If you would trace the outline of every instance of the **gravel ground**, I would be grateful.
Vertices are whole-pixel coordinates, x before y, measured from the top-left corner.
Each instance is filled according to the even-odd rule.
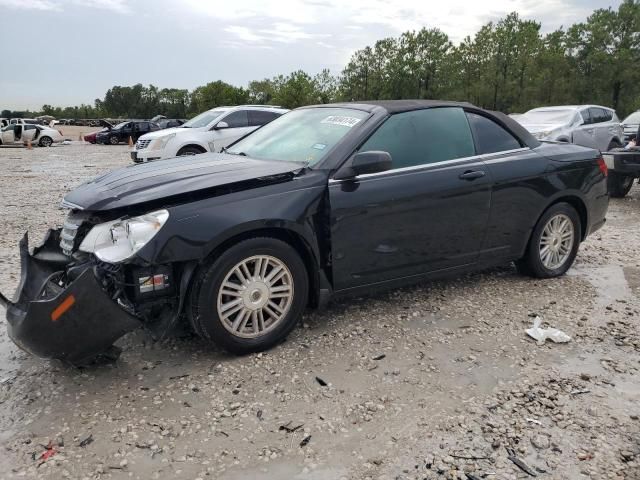
[[[230,357],[182,331],[157,344],[145,331],[133,332],[119,342],[125,351],[116,363],[80,369],[35,359],[17,349],[0,329],[0,478],[25,478],[342,479],[516,479],[534,477],[560,479],[640,479],[640,337],[637,326],[640,309],[640,188],[636,186],[628,198],[611,201],[607,226],[583,243],[575,267],[562,279],[536,280],[518,276],[512,266],[338,303],[322,313],[308,313],[286,343],[265,353],[241,357]],[[38,240],[49,226],[61,223],[65,213],[57,207],[63,194],[77,184],[106,170],[129,163],[127,146],[111,147],[76,144],[46,149],[0,149],[0,203],[3,234],[0,238],[0,289],[12,293],[19,277],[17,243],[26,229]],[[573,337],[571,343],[538,345],[524,334],[536,314]]]

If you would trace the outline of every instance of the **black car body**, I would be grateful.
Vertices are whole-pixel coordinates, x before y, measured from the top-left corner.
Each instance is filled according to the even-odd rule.
[[[147,133],[161,129],[161,127],[156,123],[148,121],[126,121],[106,130],[101,131],[96,134],[96,143],[101,144],[110,144],[115,145],[123,142],[127,143],[131,137],[133,143],[135,143],[139,137]]]
[[[106,348],[123,333],[141,325],[169,326],[186,315],[198,334],[238,353],[268,348],[288,334],[305,306],[321,306],[333,295],[369,292],[373,289],[460,273],[514,261],[526,272],[543,277],[562,275],[572,263],[580,241],[604,224],[608,203],[605,164],[597,151],[570,144],[540,143],[510,118],[463,103],[427,101],[392,101],[305,107],[287,114],[232,145],[227,152],[127,166],[87,182],[66,196],[63,205],[71,210],[63,229],[51,230],[44,244],[29,253],[26,236],[21,245],[22,277],[14,302],[3,300],[7,305],[8,331],[16,343],[36,355],[79,362]],[[131,248],[138,237],[131,231],[153,227],[156,234],[126,260],[109,263],[97,257],[112,248]],[[290,156],[285,142],[270,142],[281,134],[298,145]],[[564,263],[543,263],[551,256],[547,242]],[[547,236],[553,222],[568,228]],[[117,219],[134,218],[124,229]],[[229,316],[239,305],[243,312]]]

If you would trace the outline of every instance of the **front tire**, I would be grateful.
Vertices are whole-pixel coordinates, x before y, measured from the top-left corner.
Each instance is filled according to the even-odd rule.
[[[308,277],[305,265],[297,251],[287,243],[274,238],[258,237],[239,242],[224,252],[197,274],[190,296],[189,317],[196,334],[232,353],[243,354],[265,350],[281,342],[291,331],[299,320],[306,306],[308,297]]]
[[[109,137],[109,142],[111,145],[115,145],[119,144],[119,140],[117,136],[114,135],[114,136]]]
[[[187,146],[188,147],[183,147],[177,154],[177,156],[187,156],[198,155],[204,153],[204,152],[199,149],[195,147],[191,147]]]
[[[524,257],[516,262],[516,266],[521,273],[538,278],[551,278],[564,275],[573,264],[578,251],[582,230],[579,216],[575,209],[568,203],[557,203],[548,208],[541,217],[533,231]]]
[[[53,144],[53,140],[49,137],[47,136],[43,136],[39,141],[39,146],[44,147],[49,147]]]
[[[612,170],[609,170],[607,178],[607,183],[609,195],[614,198],[622,198],[626,196],[629,192],[633,185],[634,177],[620,174]]]

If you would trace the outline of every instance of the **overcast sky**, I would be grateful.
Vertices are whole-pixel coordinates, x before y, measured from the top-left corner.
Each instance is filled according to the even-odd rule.
[[[570,0],[217,0],[0,0],[0,42],[4,45],[0,69],[0,109],[38,109],[45,103],[62,106],[93,102],[114,85],[153,84],[159,87],[192,88],[218,79],[244,87],[249,81],[301,69],[313,74],[326,67],[338,74],[354,51],[387,36],[396,36],[405,30],[439,26],[455,42],[475,33],[481,25],[516,10],[523,18],[540,20],[545,32],[583,20],[596,8],[617,7],[621,1]]]

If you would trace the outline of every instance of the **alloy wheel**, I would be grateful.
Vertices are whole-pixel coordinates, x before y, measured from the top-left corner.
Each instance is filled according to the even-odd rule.
[[[262,336],[276,327],[288,313],[293,301],[294,291],[294,286],[292,274],[284,262],[275,257],[267,255],[257,255],[245,259],[236,264],[227,274],[221,284],[217,298],[217,313],[225,329],[235,336],[243,338],[254,338]]]
[[[549,219],[542,232],[540,237],[539,250],[540,259],[545,268],[551,270],[555,270],[563,266],[571,254],[574,245],[575,237],[575,229],[572,221],[566,214],[557,214]]]

